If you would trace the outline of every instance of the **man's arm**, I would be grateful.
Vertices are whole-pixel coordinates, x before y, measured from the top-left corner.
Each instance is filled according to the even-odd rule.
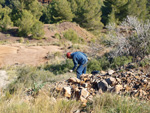
[[[87,56],[85,53],[81,52],[86,58]]]
[[[78,63],[75,56],[74,58],[73,56],[73,60],[74,66],[72,70],[74,71],[78,65]]]

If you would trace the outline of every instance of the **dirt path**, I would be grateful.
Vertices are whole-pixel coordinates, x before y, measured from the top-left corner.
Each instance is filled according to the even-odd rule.
[[[57,51],[61,52],[60,47],[56,46],[28,46],[20,44],[14,44],[12,45],[0,45],[0,67],[11,65],[18,64],[23,64],[34,65],[38,65],[46,62],[47,61],[44,57],[46,56],[48,52],[52,53],[59,52]]]

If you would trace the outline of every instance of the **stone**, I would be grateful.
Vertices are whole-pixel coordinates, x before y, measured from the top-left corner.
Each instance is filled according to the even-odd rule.
[[[71,87],[66,87],[62,88],[64,89],[64,96],[70,98],[71,96]]]
[[[108,74],[111,75],[116,71],[113,70],[108,70]]]
[[[122,88],[123,90],[123,86],[121,85],[116,85],[115,88],[115,92],[118,93],[119,93]]]
[[[85,99],[85,98],[81,96],[80,99],[81,102],[83,103],[87,103],[87,99]]]
[[[84,88],[82,88],[80,93],[82,97],[87,98],[89,96],[89,92]]]
[[[115,84],[116,83],[116,79],[112,77],[111,77],[107,79],[105,79],[109,86],[110,85]]]
[[[98,89],[102,89],[103,92],[107,91],[108,85],[108,83],[104,80],[100,81],[98,84],[97,82]]]
[[[102,70],[102,71],[99,72],[104,75],[108,72],[106,72]]]
[[[69,82],[76,83],[80,83],[80,79],[79,79],[75,77],[71,77],[73,78],[69,78],[68,81]]]

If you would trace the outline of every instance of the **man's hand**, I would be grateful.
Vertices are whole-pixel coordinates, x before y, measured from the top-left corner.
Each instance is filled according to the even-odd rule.
[[[87,57],[88,60],[91,60],[91,58]]]
[[[72,71],[74,70],[69,70],[70,73],[74,72]]]

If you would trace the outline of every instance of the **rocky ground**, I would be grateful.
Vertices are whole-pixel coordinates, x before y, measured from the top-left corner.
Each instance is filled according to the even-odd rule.
[[[83,103],[84,106],[86,106],[86,103],[94,97],[95,95],[100,94],[100,95],[104,93],[105,92],[117,93],[117,94],[130,96],[134,98],[138,98],[142,100],[146,100],[149,101],[150,99],[150,75],[149,73],[145,73],[143,69],[136,69],[133,64],[129,64],[124,70],[120,70],[116,71],[110,70],[107,72],[102,71],[98,74],[93,75],[91,74],[85,74],[81,76],[81,79],[77,79],[76,77],[68,79],[67,81],[56,83],[55,88],[52,88],[51,91],[56,93],[61,94],[65,97],[70,99],[74,99],[75,98]]]

